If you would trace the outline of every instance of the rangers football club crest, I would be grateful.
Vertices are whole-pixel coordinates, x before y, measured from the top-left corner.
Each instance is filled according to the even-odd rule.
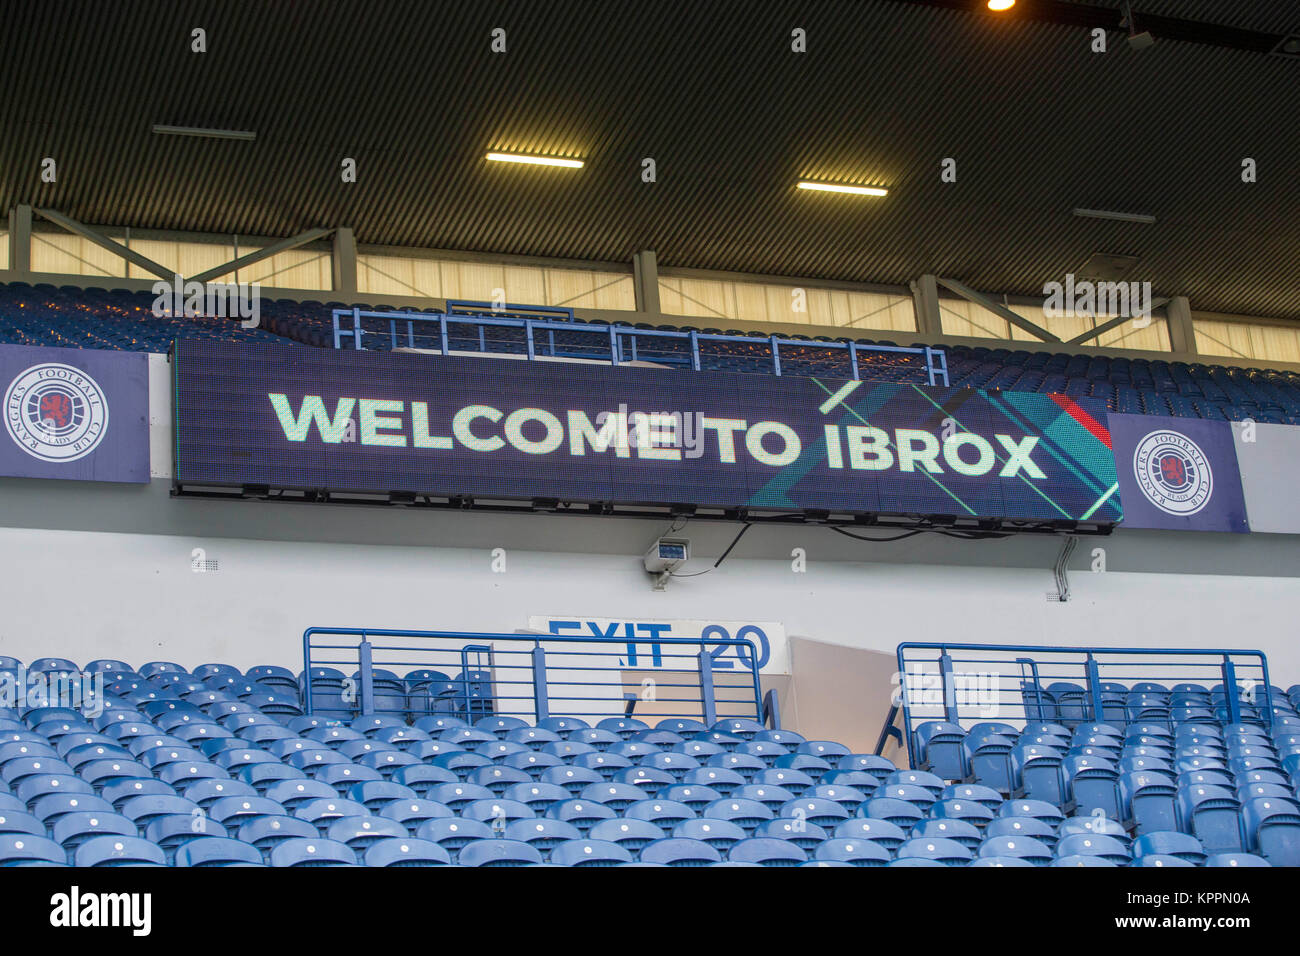
[[[96,381],[79,369],[66,364],[46,363],[26,369],[10,383],[3,397],[3,411],[7,433],[27,454],[45,462],[60,463],[74,461],[87,455],[98,446],[107,431],[109,411],[103,390]]]
[[[1190,516],[1202,510],[1208,502],[1213,492],[1213,478],[1207,456],[1195,442],[1179,432],[1166,429],[1149,433],[1136,445],[1133,462],[1134,474],[1145,497],[1156,507],[1168,514],[1176,516]]]

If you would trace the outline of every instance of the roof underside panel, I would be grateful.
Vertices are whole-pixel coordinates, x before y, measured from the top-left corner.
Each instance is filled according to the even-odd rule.
[[[253,235],[289,235],[317,226],[351,225],[361,243],[612,261],[655,248],[662,266],[897,284],[931,271],[986,289],[1032,295],[1099,252],[1138,256],[1131,281],[1151,280],[1157,294],[1187,294],[1198,309],[1300,318],[1300,141],[1293,104],[1300,102],[1300,62],[1211,44],[1159,40],[1151,50],[1134,51],[1113,32],[1105,54],[1091,52],[1088,30],[1048,21],[1005,19],[936,4],[865,0],[808,4],[663,0],[642,4],[570,0],[439,2],[127,2],[92,4],[51,1],[8,8],[0,49],[0,202],[54,208],[86,223]],[[1141,10],[1267,33],[1300,30],[1300,5],[1150,1]],[[487,150],[545,153],[586,159],[580,172],[485,163]],[[884,200],[809,193],[793,188],[803,178],[888,186]],[[252,143],[155,135],[154,124],[256,131]],[[1075,206],[1152,214],[1155,226],[1074,218]],[[189,51],[194,27],[206,30],[208,53]],[[790,52],[790,33],[807,30],[808,53]],[[44,157],[57,160],[57,183],[40,181]],[[358,182],[342,182],[343,158],[356,159]],[[507,52],[491,52],[491,30],[505,29]],[[957,182],[939,178],[944,158],[956,160]],[[1257,163],[1258,182],[1242,183],[1242,161]],[[656,163],[657,182],[641,181],[645,158]]]

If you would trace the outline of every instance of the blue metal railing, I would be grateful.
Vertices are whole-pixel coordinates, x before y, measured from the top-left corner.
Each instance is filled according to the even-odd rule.
[[[323,668],[339,668],[356,694],[342,697],[344,708],[355,714],[393,713],[397,697],[405,699],[400,709],[403,714],[446,713],[470,719],[491,713],[536,721],[554,715],[588,719],[633,715],[649,719],[692,718],[710,725],[721,716],[753,718],[779,727],[779,714],[764,705],[754,642],[743,638],[707,639],[657,637],[654,642],[520,633],[487,633],[312,627],[303,634],[304,674]],[[734,647],[736,664],[723,680],[714,673],[714,659]],[[304,711],[314,712],[314,679],[303,679]],[[637,651],[651,643],[650,656]],[[331,691],[331,702],[338,706],[338,695]]]
[[[1157,721],[1175,705],[1207,710],[1212,715],[1204,719],[1271,725],[1273,713],[1267,658],[1257,650],[956,644],[955,643],[899,643],[896,704],[902,704],[904,737],[911,765],[916,766],[915,728],[920,722],[941,721],[966,726],[976,722],[993,721],[1022,726],[1030,722],[1091,722],[1123,725],[1137,719]]]
[[[915,373],[920,384],[949,385],[946,355],[943,349],[860,344],[853,341],[822,341],[773,335],[761,337],[686,330],[643,329],[629,325],[580,322],[569,309],[511,305],[495,309],[490,303],[449,301],[445,313],[424,313],[335,308],[332,317],[334,347],[367,350],[428,349],[446,354],[451,351],[526,355],[529,359],[560,358],[614,364],[643,361],[700,371],[706,364],[735,370],[797,375],[804,364],[817,364],[816,374],[828,374],[828,363],[834,376],[859,381],[881,367]]]

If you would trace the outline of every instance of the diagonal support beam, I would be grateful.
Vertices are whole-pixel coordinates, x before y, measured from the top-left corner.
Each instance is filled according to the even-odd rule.
[[[999,303],[955,280],[941,277],[935,277],[938,283],[958,295],[998,315],[1014,325],[1046,342],[1061,342],[1060,338],[1051,333]]]
[[[1098,337],[1108,331],[1119,326],[1132,319],[1132,315],[1120,315],[1106,322],[1069,340],[1066,344],[1077,345]],[[1149,311],[1153,312],[1167,305],[1170,300],[1166,298],[1157,298],[1151,304]]]
[[[207,270],[192,277],[189,281],[203,283],[275,255],[325,237],[333,232],[334,228],[319,228],[304,232]]]
[[[53,210],[38,208],[33,210],[42,217],[68,231],[79,235],[155,275],[171,283],[175,277],[175,272],[134,251],[79,222]]]

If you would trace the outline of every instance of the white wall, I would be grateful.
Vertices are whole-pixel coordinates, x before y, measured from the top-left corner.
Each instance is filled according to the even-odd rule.
[[[653,592],[639,558],[667,521],[170,498],[169,367],[165,356],[150,356],[152,484],[130,485],[0,478],[0,654],[17,657],[122,658],[133,664],[169,658],[189,667],[209,661],[301,667],[301,634],[309,626],[355,626],[512,632],[533,616],[776,621],[792,636],[891,653],[901,640],[1257,648],[1269,653],[1275,684],[1300,683],[1300,650],[1293,636],[1294,609],[1300,599],[1300,536],[1205,534],[1124,530],[1104,538],[1083,538],[1069,565],[1073,599],[1064,604],[1046,601],[1061,539],[1039,535],[973,542],[925,534],[893,543],[858,542],[818,526],[755,526],[718,570]],[[728,547],[740,526],[700,520],[684,527],[698,558],[687,571],[705,569]],[[191,556],[197,547],[220,565],[216,572],[194,573]],[[807,552],[807,573],[794,573],[789,556],[795,547]],[[507,551],[507,573],[492,573],[493,548]],[[1092,551],[1104,547],[1108,571],[1091,573]]]
[[[307,626],[357,626],[511,632],[535,615],[782,621],[790,635],[890,652],[900,640],[957,640],[973,642],[1260,648],[1269,654],[1276,684],[1300,683],[1300,651],[1293,637],[1294,609],[1300,599],[1300,580],[1290,577],[1075,570],[1071,574],[1073,600],[1063,604],[1044,599],[1053,582],[1047,569],[811,560],[805,573],[794,573],[788,559],[730,558],[720,569],[698,578],[674,580],[663,593],[653,591],[636,552],[617,555],[507,549],[506,573],[493,573],[489,548],[444,548],[0,528],[0,654],[18,657],[121,658],[133,664],[168,658],[188,666],[210,661],[301,666],[301,633]],[[195,573],[191,556],[197,546],[220,565],[216,572]],[[255,510],[265,517],[299,507],[229,503],[221,508]],[[330,507],[311,508],[311,514],[327,524]]]

